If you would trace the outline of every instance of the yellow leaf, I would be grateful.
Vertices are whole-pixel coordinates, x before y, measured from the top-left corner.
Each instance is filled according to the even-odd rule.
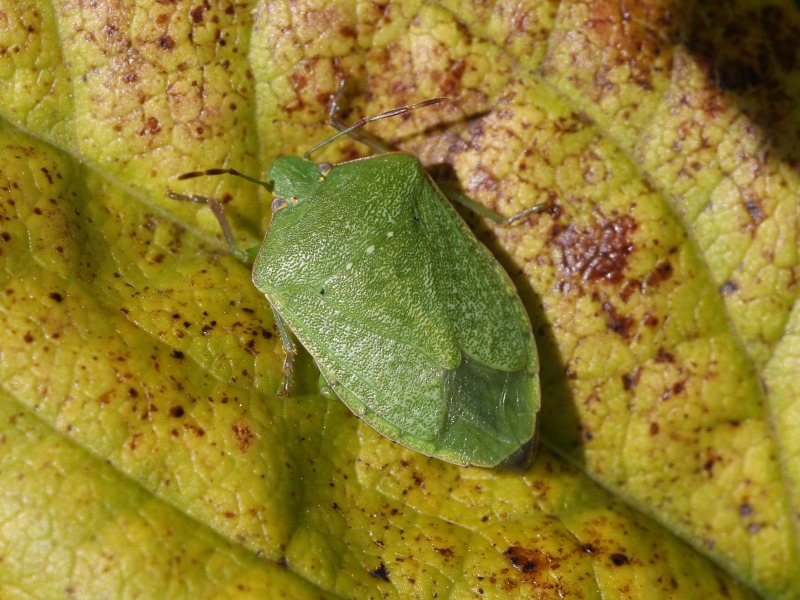
[[[800,475],[798,252],[800,14],[791,2],[655,3],[320,2],[218,3],[0,1],[0,597],[678,598],[798,598]],[[328,99],[342,76],[348,83],[343,102],[350,119],[443,95],[451,102],[371,125],[368,131],[388,144],[418,153],[437,175],[504,215],[544,201],[552,208],[516,227],[496,228],[464,214],[513,277],[532,317],[542,362],[541,452],[527,473],[458,468],[399,447],[362,424],[338,401],[321,397],[312,360],[301,354],[293,396],[279,396],[283,352],[268,306],[243,267],[229,255],[209,210],[167,198],[167,190],[208,195],[224,201],[242,245],[257,244],[269,219],[267,192],[233,178],[176,179],[183,172],[226,166],[259,177],[278,154],[300,154],[330,134],[325,124]],[[364,155],[369,149],[349,139],[321,151],[328,161]]]

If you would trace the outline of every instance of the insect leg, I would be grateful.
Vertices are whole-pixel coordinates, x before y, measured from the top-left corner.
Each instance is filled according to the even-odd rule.
[[[439,186],[443,194],[452,201],[458,203],[476,213],[491,220],[496,223],[503,226],[509,226],[518,224],[522,222],[533,214],[547,211],[551,209],[553,205],[545,203],[537,204],[522,210],[514,214],[509,217],[505,217],[482,205],[447,184],[440,184]]]
[[[282,389],[278,393],[278,395],[290,395],[293,382],[292,372],[293,373],[294,358],[297,352],[296,344],[294,342],[289,331],[289,328],[283,318],[270,302],[275,320],[280,336],[285,356],[283,365],[284,375],[284,380]]]
[[[238,259],[248,264],[252,263],[249,252],[239,247],[235,240],[232,229],[223,208],[222,204],[215,199],[196,195],[184,195],[169,191],[167,194],[169,198],[182,201],[188,201],[200,204],[204,204],[209,207],[219,223],[227,243],[232,254]]]

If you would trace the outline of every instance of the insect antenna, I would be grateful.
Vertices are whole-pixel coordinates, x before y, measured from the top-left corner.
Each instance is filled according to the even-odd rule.
[[[329,124],[340,131],[314,146],[303,155],[305,159],[310,160],[310,155],[339,138],[348,135],[380,152],[388,152],[387,148],[376,142],[354,133],[358,129],[371,122],[405,114],[417,109],[445,102],[449,99],[445,97],[432,98],[414,104],[395,108],[373,116],[361,118],[350,126],[345,125],[336,115],[339,110],[339,101],[343,88],[344,82],[340,82],[339,88],[332,98],[329,114]]]
[[[185,173],[177,177],[178,180],[183,180],[205,176],[214,176],[226,174],[232,175],[260,185],[270,191],[272,191],[272,183],[254,178],[231,168],[213,168],[205,170]]]

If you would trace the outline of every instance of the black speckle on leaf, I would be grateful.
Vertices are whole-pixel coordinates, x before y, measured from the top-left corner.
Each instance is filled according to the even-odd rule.
[[[167,35],[162,35],[155,43],[161,48],[165,50],[171,50],[176,46],[175,42],[173,38]]]
[[[376,578],[389,582],[390,580],[390,575],[388,570],[385,564],[381,563],[376,569],[369,571],[369,574]]]
[[[523,573],[531,573],[536,570],[536,562],[532,552],[521,546],[510,546],[504,553],[504,554],[514,567]]]
[[[629,564],[629,558],[625,554],[619,553],[612,553],[611,556],[612,563],[616,566],[621,566]]]

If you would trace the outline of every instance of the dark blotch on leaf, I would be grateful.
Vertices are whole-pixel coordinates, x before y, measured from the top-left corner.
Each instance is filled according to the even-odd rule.
[[[190,16],[194,24],[198,24],[202,23],[204,19],[204,14],[208,7],[206,4],[202,6],[197,6],[190,11]]]
[[[170,416],[176,418],[180,418],[184,416],[185,412],[183,408],[183,407],[179,406],[175,406],[171,407],[169,412]]]
[[[523,573],[531,573],[535,571],[537,566],[535,558],[535,551],[530,550],[520,546],[510,546],[504,553],[504,554],[514,567]]]
[[[672,364],[676,362],[674,354],[660,348],[654,359],[655,363],[663,364],[667,363]]]
[[[625,554],[619,553],[614,553],[610,556],[612,563],[616,566],[622,566],[630,563],[629,558]]]
[[[561,268],[568,276],[579,277],[583,282],[606,281],[613,283],[622,282],[627,259],[635,248],[630,236],[637,228],[637,223],[632,217],[623,216],[583,230],[571,224],[566,226],[556,225],[551,232],[554,245],[561,250]]]
[[[645,281],[648,286],[654,286],[670,279],[673,273],[673,268],[671,262],[662,262],[652,271]]]
[[[370,575],[376,578],[389,582],[390,580],[390,575],[388,570],[385,564],[381,563],[378,568],[368,571]]]
[[[159,38],[156,42],[159,47],[166,50],[170,50],[174,48],[176,44],[174,40],[171,36],[165,35]]]
[[[237,444],[238,449],[244,454],[248,452],[255,442],[257,438],[256,434],[251,430],[249,425],[244,421],[238,421],[232,424],[231,429]]]
[[[623,389],[629,391],[635,388],[639,381],[641,373],[641,369],[637,366],[632,372],[622,375],[622,379]]]
[[[49,184],[52,185],[54,182],[53,178],[50,173],[48,169],[42,166],[41,171],[47,178]]]
[[[632,318],[620,314],[612,303],[608,302],[603,302],[602,308],[606,315],[609,329],[615,333],[619,334],[624,339],[629,339],[631,336],[631,329],[633,328],[634,322]]]

